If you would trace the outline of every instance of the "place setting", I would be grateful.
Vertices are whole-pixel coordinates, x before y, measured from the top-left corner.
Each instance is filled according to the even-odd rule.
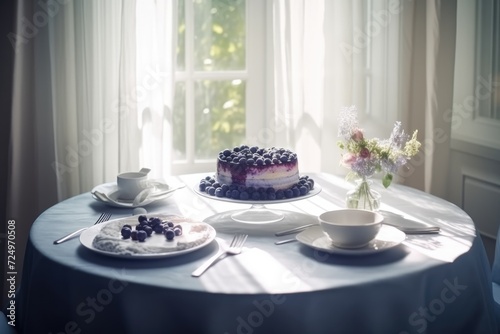
[[[148,175],[151,169],[147,168],[143,168],[137,172],[126,172],[118,174],[115,182],[106,183],[95,186],[91,191],[92,198],[97,201],[113,207],[128,208],[134,208],[143,207],[172,196],[174,192],[185,187],[185,184],[170,184],[162,179],[149,179]]]
[[[275,245],[282,245],[296,241],[308,247],[321,251],[333,254],[352,255],[362,255],[379,253],[400,245],[406,238],[407,234],[436,234],[440,232],[440,227],[421,223],[390,212],[378,212],[360,209],[339,209],[325,212],[317,217],[317,222],[304,225],[274,233],[276,237],[297,234],[293,237],[276,241]]]

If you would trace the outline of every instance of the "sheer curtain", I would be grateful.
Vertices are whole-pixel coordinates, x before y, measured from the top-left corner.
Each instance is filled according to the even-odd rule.
[[[274,23],[273,38],[275,73],[275,117],[286,125],[286,130],[279,132],[280,144],[295,148],[300,156],[302,170],[319,170],[345,175],[345,170],[339,166],[340,153],[336,146],[337,139],[337,118],[339,109],[344,106],[357,105],[360,115],[360,122],[371,137],[388,137],[395,120],[401,120],[407,131],[418,129],[423,151],[400,172],[398,181],[442,197],[446,195],[450,131],[450,125],[442,115],[452,107],[453,72],[455,47],[456,3],[448,1],[368,1],[302,0],[295,1],[273,0]]]
[[[173,29],[176,25],[176,1],[132,0],[85,0],[41,2],[18,0],[13,91],[12,127],[8,216],[16,219],[19,248],[25,243],[31,224],[42,211],[59,201],[90,190],[96,185],[114,180],[118,172],[148,167],[152,168],[152,177],[161,177],[169,173],[170,125],[170,113],[164,113],[172,107],[174,46]],[[24,256],[20,248],[18,257]]]

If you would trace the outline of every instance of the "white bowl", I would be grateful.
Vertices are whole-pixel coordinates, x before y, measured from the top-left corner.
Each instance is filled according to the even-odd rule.
[[[359,248],[366,245],[375,238],[379,231],[383,221],[383,216],[379,213],[366,210],[354,209],[340,209],[342,210],[327,211],[319,216],[320,225],[325,233],[331,240],[334,246],[344,248]]]

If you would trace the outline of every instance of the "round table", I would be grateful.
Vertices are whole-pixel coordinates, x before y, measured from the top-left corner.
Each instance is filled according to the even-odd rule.
[[[194,190],[200,179],[208,174],[183,175],[171,179],[187,185],[170,197],[145,207],[149,214],[173,214],[207,222],[217,230],[217,239],[204,248],[179,256],[160,259],[121,259],[98,254],[82,246],[77,238],[54,246],[54,240],[77,229],[90,226],[102,212],[111,212],[113,219],[132,215],[132,209],[110,207],[93,199],[90,193],[81,194],[57,204],[40,215],[32,226],[26,253],[22,283],[17,299],[18,328],[24,333],[324,333],[496,333],[489,264],[481,240],[470,217],[455,205],[423,192],[396,184],[387,189],[374,185],[382,195],[381,212],[402,216],[415,221],[440,226],[440,234],[407,235],[405,241],[398,246],[379,253],[360,256],[330,254],[315,250],[297,241],[276,246],[275,241],[291,237],[275,237],[275,232],[314,222],[319,214],[344,207],[344,195],[353,185],[329,173],[308,174],[323,189],[317,196],[285,203],[265,205],[286,214],[283,220],[268,224],[239,223],[231,219],[231,214],[249,208],[250,204],[230,203],[197,195]],[[219,242],[227,242],[239,231],[249,235],[242,254],[223,259],[198,278],[190,274],[219,249]]]

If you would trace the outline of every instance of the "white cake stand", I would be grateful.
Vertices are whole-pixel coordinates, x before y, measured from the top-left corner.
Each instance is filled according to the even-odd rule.
[[[231,219],[240,223],[255,224],[266,224],[281,221],[285,216],[286,211],[266,208],[266,204],[273,204],[288,203],[309,198],[314,196],[320,193],[322,189],[318,184],[315,184],[313,189],[304,195],[296,197],[277,200],[266,200],[258,201],[229,199],[231,198],[213,196],[199,190],[199,185],[194,186],[194,191],[199,195],[210,199],[232,203],[247,204],[252,206],[248,209],[238,210],[231,214]]]

